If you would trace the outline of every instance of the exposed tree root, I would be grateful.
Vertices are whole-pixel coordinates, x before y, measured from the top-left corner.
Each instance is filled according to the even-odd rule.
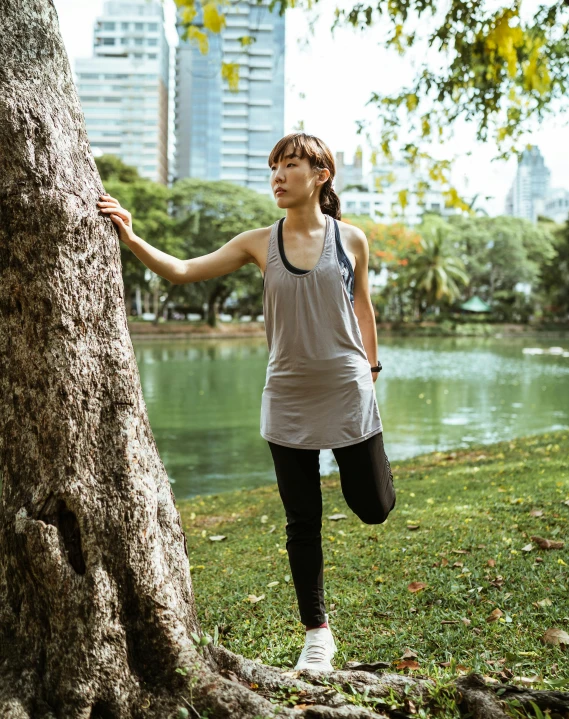
[[[324,719],[371,717],[405,717],[414,715],[417,706],[428,706],[432,701],[429,697],[429,688],[434,686],[433,681],[427,678],[387,673],[375,674],[374,667],[383,668],[384,664],[360,665],[349,663],[350,669],[329,673],[287,670],[267,666],[235,654],[223,647],[209,647],[211,658],[220,674],[232,681],[251,688],[259,695],[268,698],[286,697],[286,689],[298,699],[297,710],[305,717]],[[543,711],[548,710],[558,717],[569,717],[569,693],[556,691],[532,690],[511,685],[487,685],[479,674],[473,673],[454,680],[458,710],[476,719],[509,719],[511,715],[505,712],[512,699],[532,713],[532,701]],[[376,700],[374,707],[355,706],[345,694],[352,695],[353,690],[371,700]],[[399,704],[398,709],[391,703],[394,697]],[[352,668],[368,666],[368,671]]]
[[[478,674],[473,673],[455,680],[458,693],[457,703],[464,709],[471,713],[474,719],[509,719],[510,715],[506,714],[505,707],[513,698],[532,714],[531,702],[533,701],[543,712],[547,709],[560,717],[569,717],[569,693],[565,692],[542,690],[530,690],[526,688],[509,685],[494,685],[488,686]],[[496,693],[499,688],[500,692],[499,698]]]

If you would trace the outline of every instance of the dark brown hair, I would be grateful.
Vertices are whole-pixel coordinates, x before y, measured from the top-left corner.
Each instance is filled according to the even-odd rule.
[[[321,187],[319,198],[321,210],[324,214],[328,214],[337,220],[341,219],[340,199],[334,190],[332,185],[336,170],[334,158],[330,150],[324,142],[315,136],[299,132],[290,134],[279,140],[270,153],[268,161],[269,167],[282,158],[296,156],[300,159],[308,158],[311,168],[318,170],[327,169],[331,172],[328,180]]]

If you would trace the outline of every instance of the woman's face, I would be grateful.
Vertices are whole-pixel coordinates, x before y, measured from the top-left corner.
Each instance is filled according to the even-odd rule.
[[[283,208],[297,207],[309,203],[318,203],[320,188],[331,174],[327,169],[317,171],[311,167],[308,158],[300,158],[292,153],[288,156],[285,155],[271,166],[270,185],[278,207]]]

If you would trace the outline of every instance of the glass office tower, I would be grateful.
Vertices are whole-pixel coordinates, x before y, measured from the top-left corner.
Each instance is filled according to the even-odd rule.
[[[227,180],[269,194],[269,169],[267,163],[269,152],[284,133],[284,66],[285,20],[275,12],[270,12],[266,1],[260,4],[244,2],[232,7],[223,8],[226,13],[226,26],[220,35],[209,35],[209,53],[204,55],[193,43],[181,39],[177,50],[176,73],[176,178],[195,177],[210,180]],[[239,63],[240,80],[238,92],[231,91],[221,76],[221,62]],[[240,38],[253,37],[255,41],[245,46]],[[179,24],[180,39],[183,29]]]

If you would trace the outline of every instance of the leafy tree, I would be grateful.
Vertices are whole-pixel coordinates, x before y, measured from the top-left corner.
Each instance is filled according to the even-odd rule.
[[[553,244],[554,254],[542,265],[540,273],[540,280],[541,290],[548,305],[547,313],[565,319],[569,319],[569,220],[563,225],[555,229],[553,233]]]
[[[438,305],[443,301],[452,302],[460,296],[459,284],[467,284],[469,279],[464,268],[464,264],[460,258],[456,256],[454,248],[450,243],[442,227],[440,226],[424,233],[421,239],[421,246],[422,252],[417,254],[411,262],[402,277],[413,289],[420,317],[428,306]]]
[[[378,274],[385,272],[385,285],[380,291],[373,295],[372,300],[377,311],[383,319],[396,315],[402,320],[409,308],[408,295],[408,286],[401,279],[404,269],[415,256],[422,251],[421,242],[421,237],[417,231],[400,223],[385,224],[376,222],[369,216],[343,215],[343,220],[360,228],[367,236],[369,247],[369,269]]]
[[[493,218],[485,217],[455,217],[448,219],[448,227],[452,230],[456,249],[463,261],[470,280],[467,292],[468,298],[475,294],[492,303],[496,292],[513,292],[519,282],[537,286],[542,266],[554,256],[553,237],[548,225],[541,224],[537,225],[526,219],[503,216]]]
[[[283,214],[270,198],[248,188],[222,181],[205,181],[198,179],[184,179],[176,182],[171,191],[172,209],[176,232],[183,240],[183,249],[186,258],[208,254],[218,249],[237,234],[252,228],[271,225]],[[260,298],[262,291],[262,278],[258,269],[252,264],[247,264],[237,272],[201,283],[206,294],[208,308],[207,323],[215,327],[218,309],[232,292],[245,290],[248,296]]]
[[[112,154],[104,154],[95,158],[95,162],[103,183],[111,180],[123,183],[132,183],[142,179],[136,167],[127,164],[120,158]]]
[[[162,184],[141,178],[125,181],[118,180],[118,174],[112,174],[104,183],[105,191],[118,200],[122,206],[128,209],[132,214],[135,233],[154,246],[163,251],[178,257],[183,257],[183,241],[176,233],[175,224],[168,210],[170,190]],[[130,312],[133,291],[137,286],[151,290],[154,300],[155,323],[157,323],[164,304],[179,293],[179,286],[173,285],[147,269],[127,246],[121,243],[121,260],[128,316]],[[160,306],[158,298],[166,294]],[[145,277],[151,276],[150,284]],[[129,177],[128,172],[121,175]]]

